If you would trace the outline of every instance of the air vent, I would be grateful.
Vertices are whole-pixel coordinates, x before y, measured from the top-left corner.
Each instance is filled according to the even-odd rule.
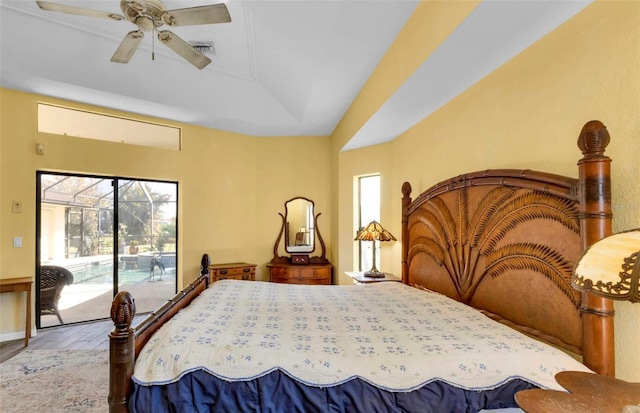
[[[214,43],[211,41],[189,41],[189,44],[194,48],[200,52],[206,55],[215,55],[215,50]]]

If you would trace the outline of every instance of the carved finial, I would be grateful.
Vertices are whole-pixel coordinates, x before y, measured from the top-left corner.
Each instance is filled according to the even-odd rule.
[[[122,291],[117,294],[112,303],[110,316],[112,320],[117,328],[128,328],[132,322],[136,312],[135,301],[130,293],[126,291]]]
[[[202,257],[201,260],[201,269],[200,274],[203,275],[207,275],[209,272],[209,267],[211,262],[210,259],[209,255],[205,253]]]
[[[404,182],[402,186],[402,193],[404,197],[406,197],[410,196],[412,189],[412,188],[409,182]]]
[[[586,122],[582,129],[578,139],[578,146],[582,152],[585,158],[601,157],[604,156],[604,152],[610,140],[610,136],[604,124],[597,120]]]

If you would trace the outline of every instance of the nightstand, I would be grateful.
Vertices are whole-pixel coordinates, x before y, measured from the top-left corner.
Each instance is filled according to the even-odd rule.
[[[515,398],[518,405],[527,413],[560,413],[564,412],[597,413],[621,413],[626,406],[638,406],[640,402],[640,383],[631,383],[614,378],[591,373],[572,371],[564,371],[555,375],[556,381],[570,392],[538,389],[524,390],[516,393]]]
[[[401,278],[389,273],[384,273],[385,275],[384,277],[380,277],[376,278],[372,277],[366,277],[363,272],[346,272],[347,275],[353,279],[354,284],[364,284],[380,282],[391,281],[401,282]]]

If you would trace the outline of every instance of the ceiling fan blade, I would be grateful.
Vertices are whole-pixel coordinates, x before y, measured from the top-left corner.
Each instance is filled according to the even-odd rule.
[[[171,26],[182,26],[207,24],[224,23],[232,21],[226,4],[221,3],[219,4],[211,5],[187,8],[171,10],[166,11],[163,15],[164,22]]]
[[[64,13],[85,16],[97,17],[102,18],[109,18],[115,20],[125,20],[125,17],[119,14],[114,13],[83,8],[73,6],[65,5],[43,1],[35,1],[41,9],[47,11],[59,12]]]
[[[158,34],[158,39],[174,51],[199,69],[201,69],[208,65],[212,60],[194,48],[188,43],[170,31],[160,31]]]
[[[117,63],[128,63],[131,58],[137,49],[143,38],[145,34],[141,31],[130,31],[125,37],[112,57],[110,61]]]

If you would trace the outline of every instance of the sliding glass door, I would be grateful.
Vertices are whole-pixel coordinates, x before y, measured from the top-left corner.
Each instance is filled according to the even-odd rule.
[[[108,318],[112,298],[119,290],[127,290],[135,296],[138,313],[150,312],[176,293],[177,183],[126,179],[115,177],[102,177],[39,172],[37,176],[38,196],[37,229],[36,307],[38,328]]]
[[[125,290],[132,293],[136,301],[137,312],[149,312],[156,309],[176,293],[176,257],[177,235],[176,219],[177,215],[177,183],[119,179],[118,184],[117,208],[118,230],[118,269],[117,274],[118,290]]]

